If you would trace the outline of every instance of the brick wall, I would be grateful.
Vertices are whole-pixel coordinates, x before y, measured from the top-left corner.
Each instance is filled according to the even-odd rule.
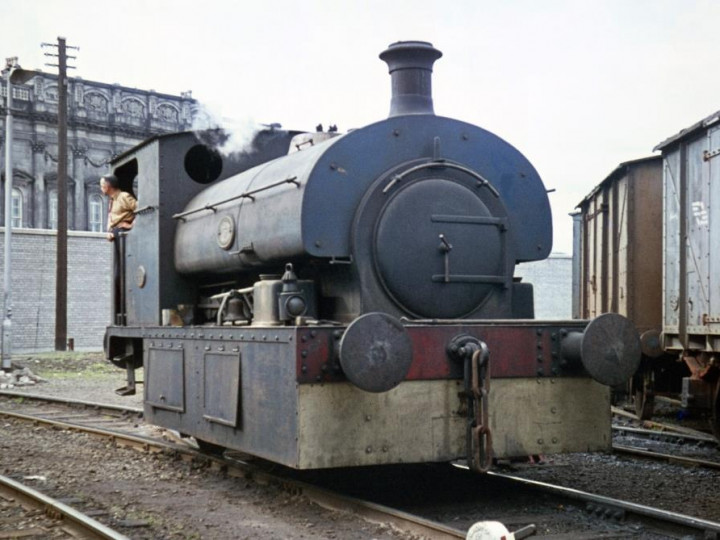
[[[12,242],[12,352],[54,350],[55,312],[56,231],[35,229],[13,229]],[[70,231],[68,235],[68,280],[67,335],[75,340],[75,349],[94,350],[102,349],[103,336],[110,319],[111,245],[102,233]],[[4,228],[0,228],[0,276],[4,271]],[[2,309],[2,296],[0,296],[0,322],[4,316]],[[2,278],[0,278],[0,295],[4,295]]]

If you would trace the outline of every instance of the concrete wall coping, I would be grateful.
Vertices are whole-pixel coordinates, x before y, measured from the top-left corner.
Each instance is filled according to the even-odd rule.
[[[32,235],[41,236],[57,236],[57,231],[53,229],[40,229],[18,228],[12,228],[12,234]],[[73,237],[100,238],[105,238],[107,233],[103,232],[77,231],[69,230],[67,232],[68,236]],[[0,227],[0,233],[4,234],[5,230],[5,227]]]

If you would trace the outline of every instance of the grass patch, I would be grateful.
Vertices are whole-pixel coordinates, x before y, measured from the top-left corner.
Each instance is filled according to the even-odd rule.
[[[19,355],[13,358],[13,364],[28,368],[34,373],[44,378],[67,379],[79,377],[87,378],[102,377],[111,374],[116,374],[121,370],[105,360],[103,353],[97,352],[95,353],[62,351],[64,352],[49,352],[23,356]]]

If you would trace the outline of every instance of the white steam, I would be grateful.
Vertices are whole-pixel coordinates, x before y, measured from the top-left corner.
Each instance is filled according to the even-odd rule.
[[[200,138],[211,144],[224,156],[250,152],[254,138],[264,127],[249,117],[239,119],[227,118],[218,108],[204,104],[198,104],[193,116],[192,130],[198,132],[210,130],[216,133],[202,134]]]

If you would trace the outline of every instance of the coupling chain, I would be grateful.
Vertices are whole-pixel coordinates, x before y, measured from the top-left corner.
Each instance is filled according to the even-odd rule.
[[[489,423],[489,394],[490,386],[489,363],[489,350],[486,344],[480,340],[479,348],[475,350],[471,356],[466,357],[465,364],[465,391],[468,401],[467,432],[467,458],[470,469],[477,472],[486,472],[490,469],[492,462],[492,435]]]

